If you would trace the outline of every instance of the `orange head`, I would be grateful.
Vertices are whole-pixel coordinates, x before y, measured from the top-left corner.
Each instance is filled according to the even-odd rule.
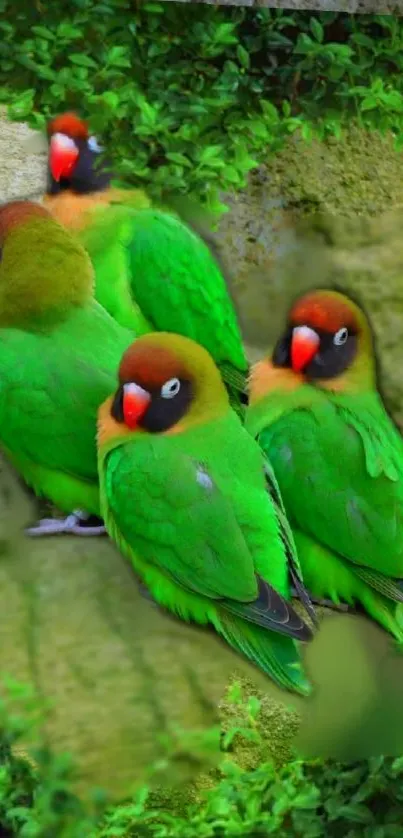
[[[38,203],[29,201],[17,200],[0,205],[0,248],[3,246],[10,232],[15,228],[25,223],[25,221],[34,218],[41,218],[50,219],[50,214],[46,209]]]
[[[337,379],[351,371],[360,369],[360,375],[364,374],[366,369],[370,374],[374,366],[371,329],[365,316],[359,307],[345,295],[332,290],[316,290],[306,294],[295,302],[289,314],[287,327],[275,348],[272,358],[273,366],[289,369],[306,380],[319,384]]]
[[[127,349],[122,358],[118,372],[119,386],[110,404],[110,416],[122,429],[152,433],[163,433],[201,421],[218,413],[228,406],[228,398],[219,373],[209,353],[193,341],[185,337],[169,333],[152,333],[140,337]],[[119,435],[119,427],[113,432]],[[102,406],[101,417],[105,416]]]
[[[49,122],[47,126],[47,131],[50,143],[49,152],[49,166],[50,174],[57,186],[62,182],[74,191],[81,192],[89,192],[104,188],[109,185],[110,177],[103,172],[95,172],[94,161],[102,150],[94,136],[90,136],[88,124],[74,113],[68,112],[57,117]]]

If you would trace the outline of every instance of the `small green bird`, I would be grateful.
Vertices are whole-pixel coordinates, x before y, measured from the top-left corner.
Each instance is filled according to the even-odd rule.
[[[228,390],[233,407],[242,417],[246,400],[248,365],[237,317],[222,271],[207,244],[174,214],[152,207],[143,192],[113,189],[108,164],[98,165],[101,148],[94,137],[89,135],[88,124],[74,114],[66,113],[49,122],[49,183],[44,205],[68,228],[75,231],[91,258],[96,276],[95,297],[121,325],[131,328],[138,335],[152,331],[169,331],[187,336],[204,346],[215,359]]]
[[[100,520],[91,525],[91,516],[99,517],[99,493],[96,444],[96,424],[98,408],[114,386],[117,367],[123,351],[133,340],[133,333],[121,327],[93,298],[93,271],[89,258],[79,243],[41,206],[27,201],[9,203],[0,207],[0,446],[26,482],[38,496],[45,497],[68,516],[67,520],[45,519],[28,531],[32,536],[66,532],[94,536],[105,531]]]
[[[290,576],[308,607],[294,545],[273,473],[258,445],[251,438],[229,404],[227,394],[215,364],[206,350],[187,338],[169,333],[150,334],[139,338],[124,354],[119,369],[119,387],[100,409],[98,424],[98,454],[102,513],[108,533],[131,562],[156,601],[186,621],[212,625],[229,644],[253,661],[281,686],[307,695],[311,689],[302,669],[296,640],[310,640],[311,631],[288,601]]]
[[[403,440],[386,412],[377,388],[375,356],[372,332],[367,318],[357,305],[344,295],[334,291],[317,290],[300,298],[291,309],[284,333],[276,345],[272,357],[256,364],[251,374],[246,426],[270,459],[279,484],[287,514],[292,527],[305,582],[312,596],[320,600],[327,597],[335,604],[359,605],[399,641],[403,643],[402,592],[398,581],[403,577]]]

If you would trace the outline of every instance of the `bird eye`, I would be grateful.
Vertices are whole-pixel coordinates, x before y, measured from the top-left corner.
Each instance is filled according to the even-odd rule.
[[[179,392],[181,386],[178,378],[173,378],[164,383],[161,389],[161,396],[166,399],[174,398]]]
[[[102,147],[99,145],[97,140],[95,136],[90,136],[87,142],[88,146],[88,148],[93,152],[99,153],[102,151]]]
[[[347,340],[349,335],[348,330],[346,327],[342,327],[342,328],[338,330],[336,334],[334,335],[333,342],[336,346],[341,346],[346,343]]]

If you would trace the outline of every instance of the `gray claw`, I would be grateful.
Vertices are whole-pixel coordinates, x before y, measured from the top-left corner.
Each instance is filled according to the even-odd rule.
[[[26,529],[25,532],[27,536],[36,537],[54,535],[67,534],[79,536],[97,536],[105,534],[106,530],[104,525],[84,527],[85,522],[90,516],[78,509],[64,519],[48,518],[42,519],[35,525]]]
[[[335,604],[332,600],[324,599],[318,599],[314,598],[309,594],[310,601],[314,606],[321,607],[325,607],[332,610],[341,612],[346,613],[354,613],[355,609],[346,603]],[[291,585],[290,594],[293,597],[298,597],[298,593],[295,588]]]

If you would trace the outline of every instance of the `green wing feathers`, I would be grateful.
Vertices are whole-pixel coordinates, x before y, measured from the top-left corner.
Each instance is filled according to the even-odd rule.
[[[47,471],[55,474],[55,490],[60,508],[72,512],[57,488],[57,479],[67,475],[89,486],[97,486],[98,482],[95,432],[98,407],[115,387],[117,367],[122,353],[132,340],[132,335],[120,327],[95,302],[87,308],[78,311],[50,334],[26,332],[16,329],[2,329],[0,333],[0,410],[1,442],[28,483],[32,484],[32,475],[41,469],[42,478]],[[34,488],[40,493],[40,482]]]
[[[180,440],[173,438],[146,439],[126,444],[99,456],[105,521],[114,537],[124,542],[135,567],[162,604],[184,617],[201,623],[212,622],[229,643],[250,658],[280,683],[302,692],[306,691],[306,679],[301,673],[298,651],[293,639],[308,640],[312,634],[286,598],[287,584],[286,556],[279,531],[279,523],[266,491],[260,449],[243,430],[234,416],[234,423],[223,424],[218,435],[212,427],[182,435]],[[277,640],[277,632],[283,635],[282,642]],[[239,460],[233,456],[236,444]],[[256,496],[259,502],[254,514]]]
[[[305,581],[312,594],[319,599],[330,598],[336,604],[346,603],[354,608],[359,603],[370,616],[392,634],[399,643],[403,643],[403,631],[401,593],[393,580],[376,575],[374,571],[354,565],[335,552],[330,550],[296,527],[294,535],[297,548],[303,567]]]
[[[222,369],[223,379],[229,386],[243,393],[246,389],[248,366],[236,314],[224,278],[218,265],[205,242],[177,218],[157,210],[146,210],[133,217],[132,237],[128,246],[132,294],[144,315],[157,331],[171,331],[190,337],[205,347]]]
[[[113,205],[95,208],[90,223],[80,234],[80,241],[90,254],[96,277],[95,297],[119,323],[140,335],[150,331],[170,331],[192,338],[208,350],[218,365],[234,409],[242,418],[247,397],[247,382],[248,366],[236,313],[222,273],[209,248],[202,239],[174,215],[160,210],[143,208],[136,210],[126,205]]]
[[[86,226],[80,233],[80,242],[90,254],[95,273],[95,298],[122,327],[130,328],[136,336],[152,331],[152,327],[133,296],[130,283],[130,273],[127,255],[127,246],[131,238],[134,210],[130,213],[126,206],[119,206],[98,207],[94,210],[91,219],[92,223]]]
[[[270,632],[270,641],[267,632],[259,626],[246,623],[241,619],[226,614],[221,617],[216,629],[235,650],[241,652],[274,680],[281,687],[305,695],[310,695],[312,688],[304,673],[296,645],[289,638]]]
[[[403,442],[383,408],[378,395],[374,393],[354,397],[317,395],[310,406],[294,407],[259,433],[259,441],[272,462],[291,524],[351,567],[354,577],[388,600],[401,601],[401,592],[396,580],[403,577],[403,482],[400,478],[403,466]],[[314,568],[306,559],[304,547],[299,553],[307,586],[316,597],[323,581],[324,567],[317,558]]]

